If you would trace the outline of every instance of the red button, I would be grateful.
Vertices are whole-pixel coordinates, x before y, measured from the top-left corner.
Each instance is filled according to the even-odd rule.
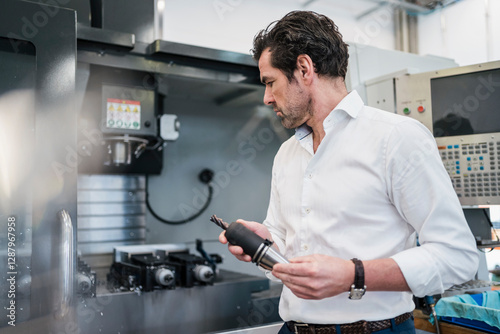
[[[420,114],[421,113],[425,111],[425,107],[421,106],[418,106],[417,110]]]

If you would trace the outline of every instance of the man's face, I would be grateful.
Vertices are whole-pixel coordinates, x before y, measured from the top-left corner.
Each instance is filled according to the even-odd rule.
[[[305,123],[311,115],[311,99],[310,95],[305,88],[300,80],[298,70],[294,71],[294,79],[290,82],[284,73],[271,65],[271,53],[267,48],[262,54],[259,60],[259,66],[261,82],[265,85],[264,104],[272,106],[278,117],[280,117],[282,125],[286,128],[295,128]]]

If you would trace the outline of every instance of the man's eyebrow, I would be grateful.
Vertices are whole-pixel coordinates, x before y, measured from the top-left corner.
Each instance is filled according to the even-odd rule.
[[[269,79],[268,77],[264,76],[261,78],[261,83],[265,85],[266,83]]]

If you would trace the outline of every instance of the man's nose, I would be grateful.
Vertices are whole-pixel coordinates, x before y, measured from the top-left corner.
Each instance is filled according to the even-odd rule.
[[[270,105],[274,102],[274,98],[271,91],[268,87],[266,87],[263,100],[264,104],[269,105]]]

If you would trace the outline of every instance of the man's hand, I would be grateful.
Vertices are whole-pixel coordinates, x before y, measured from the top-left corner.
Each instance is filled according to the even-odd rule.
[[[271,235],[267,228],[263,225],[257,222],[250,221],[246,221],[238,218],[237,222],[242,224],[249,229],[254,232],[261,237],[272,241]],[[251,262],[252,258],[248,255],[244,253],[242,248],[235,245],[229,244],[228,247],[229,251],[237,258],[241,261]],[[219,236],[219,241],[224,244],[228,243],[225,234],[224,230]]]
[[[283,282],[297,297],[305,299],[322,299],[340,294],[340,293],[349,291],[350,287],[354,281],[354,263],[351,261],[325,255],[316,254],[312,255],[290,259],[290,264],[283,264],[281,263],[274,265],[272,274]]]

